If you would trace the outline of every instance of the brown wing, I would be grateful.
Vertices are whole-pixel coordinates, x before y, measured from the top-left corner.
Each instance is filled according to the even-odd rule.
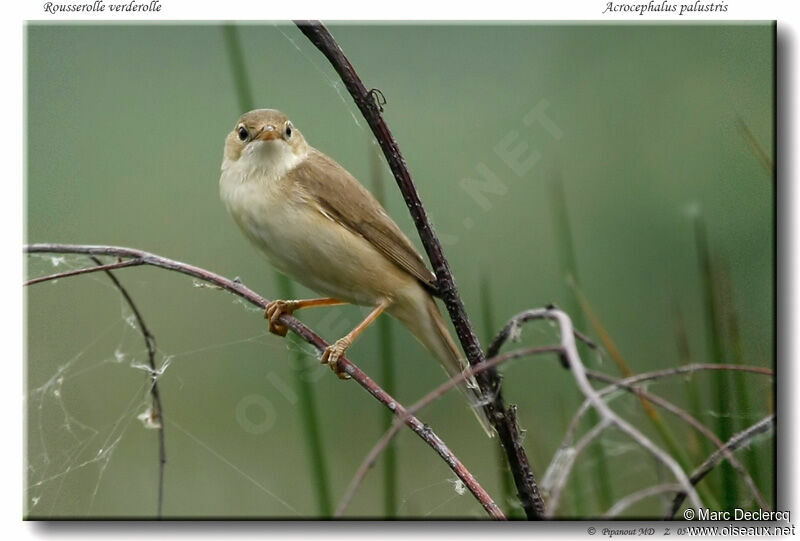
[[[391,261],[414,276],[424,284],[431,287],[435,285],[436,276],[426,267],[422,258],[411,243],[378,202],[358,181],[336,162],[322,153],[312,148],[307,159],[290,173],[291,177],[311,195],[324,213],[348,229],[366,239]]]

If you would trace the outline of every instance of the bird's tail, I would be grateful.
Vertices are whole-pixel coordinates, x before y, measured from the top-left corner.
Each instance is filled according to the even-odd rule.
[[[462,373],[469,365],[454,342],[434,300],[429,293],[419,286],[417,290],[407,297],[405,302],[397,303],[389,312],[403,323],[425,347],[442,365],[447,373],[451,378]],[[478,420],[489,437],[494,437],[494,432],[483,408],[484,398],[474,377],[470,377],[458,386],[461,391],[467,399]]]

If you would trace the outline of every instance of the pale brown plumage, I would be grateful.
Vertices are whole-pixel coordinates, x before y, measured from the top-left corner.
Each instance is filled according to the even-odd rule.
[[[343,302],[375,307],[362,323],[326,349],[323,358],[338,374],[337,361],[359,334],[385,310],[403,324],[442,364],[451,377],[462,372],[468,365],[454,342],[430,292],[435,286],[435,277],[413,245],[378,202],[354,177],[335,161],[309,145],[284,114],[274,110],[262,109],[244,114],[227,138],[220,182],[220,197],[243,232],[270,260],[275,267],[312,289],[331,298],[300,301],[273,301],[267,309],[271,332],[286,334],[278,321],[280,315],[305,307],[330,305]],[[473,409],[490,437],[492,432],[480,406],[481,394],[473,378],[460,387],[473,405]]]
[[[292,179],[308,191],[319,205],[324,213],[354,233],[365,238],[386,257],[416,278],[427,287],[435,287],[436,277],[426,266],[421,256],[409,240],[391,219],[377,200],[351,175],[335,161],[312,147],[309,151],[310,159],[303,160],[291,173]]]

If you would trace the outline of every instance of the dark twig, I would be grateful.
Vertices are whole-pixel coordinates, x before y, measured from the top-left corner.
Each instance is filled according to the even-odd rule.
[[[749,443],[754,437],[771,429],[775,423],[775,415],[771,414],[765,418],[743,431],[736,434],[727,441],[723,447],[715,451],[694,471],[690,477],[690,481],[693,486],[698,483],[720,463],[734,451],[739,448]],[[671,519],[681,506],[686,497],[686,493],[681,490],[675,497],[670,514],[666,518]]]
[[[495,454],[497,465],[497,472],[500,482],[501,491],[500,498],[502,499],[504,512],[509,520],[523,518],[524,514],[518,504],[519,499],[517,497],[513,477],[507,463],[505,451],[501,445],[496,445]],[[481,317],[484,331],[484,336],[487,340],[492,336],[496,329],[491,290],[488,277],[482,273],[479,286],[480,292]]]
[[[297,27],[325,56],[339,75],[371,129],[381,147],[406,203],[437,278],[437,294],[444,302],[470,365],[474,367],[485,360],[479,341],[470,322],[439,240],[419,196],[398,145],[381,115],[381,108],[374,99],[374,93],[368,90],[336,41],[325,26],[318,21],[297,21]],[[479,374],[477,380],[484,395],[493,399],[484,406],[488,418],[497,432],[506,454],[522,506],[528,518],[534,519],[543,517],[545,508],[513,417],[513,408],[506,408],[500,387],[502,380],[493,368]]]
[[[538,320],[542,318],[540,309],[534,309],[521,312],[510,319],[508,323],[503,327],[491,341],[487,350],[487,357],[491,358],[496,357],[502,347],[509,339],[513,340],[514,336],[519,330],[523,324],[533,320]],[[592,349],[598,347],[590,338],[578,330],[573,328],[573,334],[579,341],[583,342]],[[552,309],[556,307],[549,304],[548,309]]]
[[[132,311],[135,317],[144,340],[148,356],[148,363],[150,368],[152,385],[150,390],[153,404],[149,417],[149,421],[157,426],[159,443],[159,471],[157,513],[158,518],[162,518],[165,466],[167,461],[164,430],[163,409],[158,386],[158,376],[155,359],[156,353],[156,341],[146,324],[137,306],[127,290],[107,267],[102,269],[119,291]],[[95,256],[89,256],[98,266],[96,270],[103,266],[102,262]]]
[[[408,416],[405,408],[387,393],[350,360],[343,356],[338,359],[338,369],[346,373],[380,402],[387,407],[431,447],[437,452],[492,517],[501,520],[505,518],[501,510],[469,471],[435,433],[432,429],[413,416]],[[185,274],[215,285],[244,299],[255,306],[264,309],[269,300],[250,289],[240,282],[223,277],[205,269],[143,251],[129,248],[109,246],[56,244],[34,244],[24,246],[25,253],[66,253],[111,256],[140,259],[142,264],[166,269]],[[329,345],[321,337],[294,317],[284,313],[279,319],[279,323],[285,326],[321,353]],[[102,269],[95,267],[86,272],[95,272]]]

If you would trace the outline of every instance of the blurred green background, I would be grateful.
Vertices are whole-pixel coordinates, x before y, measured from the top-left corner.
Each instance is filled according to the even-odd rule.
[[[774,366],[774,183],[737,123],[740,118],[769,156],[773,148],[774,25],[734,25],[334,25],[330,28],[369,88],[380,88],[388,100],[384,111],[443,241],[464,300],[484,344],[489,340],[479,289],[482,278],[488,283],[495,329],[520,310],[552,303],[580,311],[566,280],[552,186],[561,178],[582,291],[634,373],[674,366],[681,362],[675,321],[683,323],[693,361],[711,361],[693,218],[703,217],[714,268],[728,277],[741,338],[741,363]],[[217,185],[224,138],[241,113],[221,25],[48,25],[27,26],[27,242],[114,244],[140,248],[240,279],[269,298],[277,297],[275,276],[265,260],[244,239],[219,202]],[[298,371],[309,383],[318,406],[331,498],[336,504],[361,461],[382,432],[381,407],[353,382],[341,382],[306,354],[300,366],[289,354],[290,342],[268,334],[262,316],[223,292],[195,286],[189,277],[150,268],[118,270],[158,341],[159,361],[169,363],[160,380],[166,418],[167,455],[164,515],[184,517],[316,517],[319,510],[298,408]],[[147,517],[156,514],[157,435],[136,419],[148,405],[144,347],[127,309],[106,277],[98,274],[34,286],[27,289],[27,481],[25,508],[28,517]],[[330,66],[293,25],[258,24],[238,26],[245,67],[257,106],[282,109],[314,144],[374,190],[372,135]],[[552,357],[504,364],[506,400],[517,405],[534,471],[541,478],[579,401],[572,378]],[[416,436],[404,430],[397,439],[397,515],[411,517],[484,517],[471,495],[458,495],[452,472]],[[496,499],[503,500],[495,450],[455,392],[421,413]],[[771,379],[747,375],[748,412],[731,389],[731,410],[718,411],[707,373],[651,385],[649,389],[691,410],[692,387],[700,396],[692,412],[713,429],[720,415],[741,428],[773,409]],[[650,484],[668,482],[670,475],[620,433],[609,430],[601,440],[614,500]],[[442,371],[400,325],[394,325],[397,399],[409,404],[445,379]],[[607,510],[595,480],[599,454],[584,453],[570,479],[559,514],[597,515]],[[301,311],[300,317],[330,341],[339,337],[362,316],[358,307]],[[384,514],[382,474],[372,470],[349,508],[348,516],[379,517]],[[387,167],[382,168],[387,210],[419,247],[418,238]],[[378,380],[378,331],[358,340],[349,357]],[[85,265],[84,257],[27,257],[30,278]],[[774,469],[772,438],[757,441],[760,487],[772,502]],[[661,445],[635,398],[620,397],[613,406]],[[704,455],[697,436],[667,414],[662,416],[697,464]],[[525,328],[523,344],[552,343],[557,334],[546,323]],[[531,166],[518,175],[497,149],[519,147]],[[628,510],[632,515],[658,516],[664,502],[653,498]],[[591,353],[587,365],[618,376],[613,360]],[[557,130],[522,120],[538,105]],[[500,181],[464,189],[488,168]],[[721,500],[719,476],[708,484]],[[740,504],[753,503],[740,487]],[[298,297],[314,296],[297,285]]]

